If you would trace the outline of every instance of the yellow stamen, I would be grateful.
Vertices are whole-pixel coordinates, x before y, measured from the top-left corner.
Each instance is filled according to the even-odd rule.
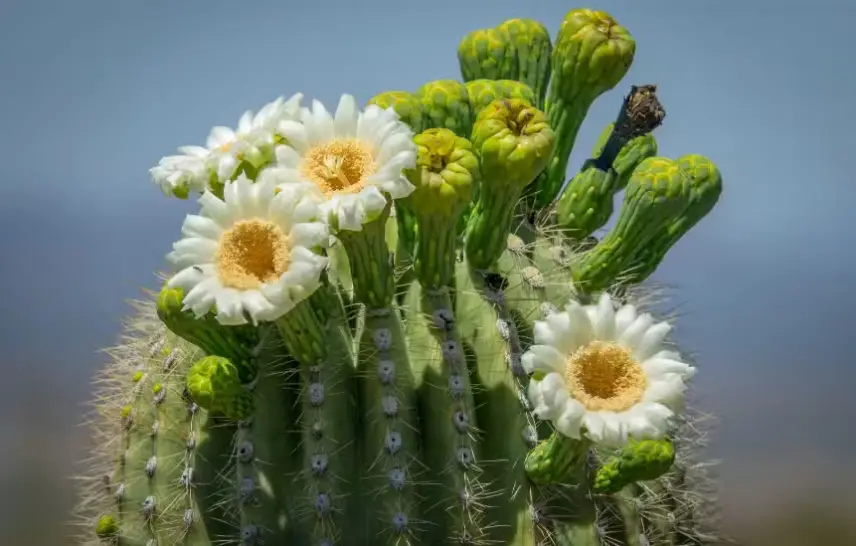
[[[641,400],[646,387],[646,377],[644,371],[628,350],[614,343],[595,341],[579,349],[568,359],[565,376],[573,397],[591,411],[625,411]]]
[[[218,278],[224,286],[244,290],[258,288],[264,283],[276,281],[288,268],[290,261],[290,250],[289,237],[275,224],[267,220],[253,219],[240,221],[221,235],[216,260]]]
[[[328,142],[309,150],[304,159],[301,168],[304,176],[318,186],[324,194],[328,197],[336,193],[357,193],[363,188],[366,178],[375,172],[376,166],[372,152],[367,144],[356,139],[341,139]]]

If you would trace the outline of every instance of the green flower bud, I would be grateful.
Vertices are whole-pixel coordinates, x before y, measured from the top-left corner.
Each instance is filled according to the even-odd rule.
[[[550,438],[541,442],[529,452],[525,460],[525,468],[530,481],[539,485],[552,483],[556,484],[569,482],[585,462],[588,453],[589,445],[586,441],[573,439],[554,432]]]
[[[670,248],[706,215],[710,212],[718,201],[722,191],[722,179],[720,171],[710,159],[696,154],[688,154],[677,159],[678,166],[689,180],[689,204],[682,214],[671,220],[668,224],[651,242],[638,252],[629,268],[628,284],[642,282],[656,270]]]
[[[558,225],[566,231],[568,236],[578,240],[582,240],[604,225],[609,219],[613,212],[613,198],[618,182],[618,174],[612,169],[605,171],[594,166],[593,161],[588,160],[582,171],[571,180],[563,191],[558,203],[556,217]]]
[[[191,398],[201,407],[211,412],[223,415],[231,419],[239,420],[249,417],[253,412],[253,400],[251,394],[243,388],[237,368],[226,358],[215,356],[208,356],[194,363],[187,374],[186,385]]]
[[[545,167],[552,151],[555,141],[555,136],[546,119],[545,115],[529,103],[519,99],[496,100],[480,111],[473,130],[472,142],[480,157],[482,176],[487,188],[496,189],[500,186],[510,185],[521,189],[534,179]]]
[[[599,291],[615,283],[621,273],[625,272],[635,256],[668,227],[671,222],[685,211],[689,203],[690,181],[676,161],[660,157],[645,159],[634,172],[625,192],[625,198],[615,227],[592,249],[585,253],[573,271],[574,280],[580,290],[592,292]]]
[[[507,41],[513,45],[517,64],[517,70],[516,79],[528,85],[534,92],[537,101],[533,99],[532,104],[542,105],[546,91],[550,73],[552,46],[549,33],[542,23],[529,19],[514,18],[506,21],[497,27],[500,34],[505,36]]]
[[[418,239],[416,244],[414,268],[419,279],[425,286],[436,287],[448,285],[454,273],[457,220],[471,202],[474,187],[479,179],[479,164],[469,141],[456,135],[448,129],[430,129],[414,137],[414,142],[418,146],[416,168],[405,172],[407,177],[416,188],[410,196],[399,201],[416,218]]]
[[[518,79],[518,65],[515,48],[508,35],[496,28],[475,30],[467,34],[461,41],[458,48],[458,57],[464,81],[480,79],[496,80],[507,79],[514,80]]]
[[[384,109],[393,108],[399,116],[401,120],[410,126],[414,133],[418,133],[422,131],[423,122],[422,109],[421,103],[414,94],[404,91],[387,91],[377,95],[368,101],[368,104],[374,104]]]
[[[568,160],[573,148],[580,127],[591,105],[597,97],[616,86],[620,82],[632,63],[635,53],[636,44],[630,33],[605,12],[586,9],[577,9],[569,11],[561,24],[552,54],[552,71],[546,103],[546,110],[550,126],[557,132],[557,142],[555,152],[544,175],[540,177],[532,193],[536,194],[536,204],[541,207],[549,205],[559,192],[565,180]]]
[[[118,532],[118,525],[115,519],[112,515],[103,515],[97,520],[95,532],[100,539],[108,539],[116,536]]]
[[[651,440],[633,441],[619,451],[620,452],[599,469],[594,480],[594,489],[597,493],[608,494],[614,493],[619,491],[629,484],[640,481],[653,480],[668,472],[675,460],[675,453],[673,443],[667,439],[661,440]]]
[[[536,104],[535,96],[531,88],[523,83],[511,80],[496,80],[478,79],[465,83],[474,116],[478,116],[479,112],[495,100],[512,99],[520,99],[532,104]]]
[[[446,128],[451,130],[459,136],[467,138],[472,128],[473,116],[466,87],[460,82],[453,80],[437,80],[426,84],[419,88],[415,94],[420,103],[423,115],[423,129],[434,128]]]

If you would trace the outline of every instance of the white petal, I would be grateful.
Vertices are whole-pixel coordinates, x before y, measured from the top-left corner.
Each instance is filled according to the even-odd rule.
[[[183,268],[202,263],[209,263],[213,262],[218,246],[218,242],[206,239],[195,237],[181,239],[173,244],[173,251],[167,255],[167,259],[178,267]]]
[[[683,401],[683,397],[686,387],[680,377],[675,375],[670,375],[654,380],[649,380],[648,384],[642,399],[643,402],[652,402],[662,404],[666,406],[680,406]]]
[[[300,154],[295,149],[290,146],[284,145],[280,145],[275,148],[276,161],[279,166],[286,167],[293,169],[297,169],[300,167],[302,160]]]
[[[310,146],[306,129],[304,125],[298,122],[290,120],[283,120],[278,127],[278,132],[287,139],[288,145],[292,148],[299,154],[304,154],[308,151]]]
[[[579,439],[581,436],[582,421],[585,414],[585,410],[583,406],[575,400],[569,398],[565,403],[564,409],[557,419],[554,420],[554,425],[559,432],[565,436],[570,438]]]
[[[361,231],[366,218],[365,211],[360,205],[358,197],[353,195],[339,195],[331,199],[327,206],[330,211],[330,214],[334,216],[339,230],[357,231]]]
[[[615,340],[616,322],[615,312],[612,300],[608,293],[603,293],[600,297],[596,307],[593,307],[593,315],[592,320],[594,332],[598,340],[611,341]]]
[[[307,133],[309,143],[314,144],[331,140],[334,138],[334,123],[333,118],[320,101],[313,100],[311,114],[302,116]]]
[[[628,304],[621,307],[617,312],[615,318],[616,325],[615,334],[614,332],[616,338],[620,336],[636,319],[637,315],[636,307]]]
[[[242,325],[248,322],[245,316],[240,294],[237,290],[229,288],[225,288],[217,294],[216,304],[217,308],[216,320],[223,325]]]
[[[354,97],[345,93],[341,98],[336,111],[335,122],[335,133],[337,137],[342,138],[352,137],[356,134],[358,115],[358,111]]]
[[[410,195],[416,188],[405,176],[400,175],[398,176],[384,181],[377,184],[378,187],[383,191],[389,194],[392,199],[401,199]]]
[[[552,372],[563,373],[566,365],[566,358],[554,348],[548,345],[532,345],[524,355],[532,369],[548,373]],[[532,355],[527,358],[526,355]]]
[[[224,230],[221,227],[216,221],[211,218],[198,215],[187,215],[182,226],[182,236],[190,238],[200,238],[217,241]]]
[[[640,343],[644,335],[653,322],[653,318],[649,313],[644,313],[636,318],[636,320],[631,324],[619,335],[617,340],[619,344],[634,351]]]
[[[222,228],[227,229],[233,225],[235,221],[235,211],[228,206],[225,202],[207,190],[199,199],[198,201],[201,206],[201,214],[214,220]]]
[[[301,223],[296,225],[290,232],[291,244],[309,248],[320,246],[326,247],[329,241],[329,230],[326,223],[318,222],[313,223]]]
[[[695,369],[682,361],[655,356],[642,361],[641,365],[646,375],[650,379],[655,380],[660,379],[672,374],[679,375],[684,381],[690,378],[695,374]]]
[[[368,221],[371,221],[381,214],[387,204],[387,199],[376,187],[366,187],[359,192],[359,199]]]
[[[647,329],[633,352],[634,357],[638,360],[645,360],[661,350],[663,342],[671,329],[671,326],[666,322],[661,322],[651,326]]]
[[[594,338],[594,332],[592,324],[583,306],[576,302],[570,302],[566,307],[565,311],[568,315],[570,322],[570,332],[573,339],[574,350],[577,348],[589,343]]]
[[[211,130],[206,142],[207,148],[212,149],[219,148],[234,141],[236,136],[231,128],[223,126],[214,126]]]

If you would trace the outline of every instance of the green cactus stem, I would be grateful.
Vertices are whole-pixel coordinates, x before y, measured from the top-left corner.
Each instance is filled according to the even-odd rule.
[[[567,184],[559,199],[556,214],[556,221],[572,239],[581,240],[589,236],[604,225],[613,214],[613,195],[625,186],[630,175],[640,161],[653,155],[643,139],[662,122],[664,112],[655,94],[656,86],[633,86],[630,93],[625,99],[616,122],[612,125],[615,129],[611,130],[600,154],[586,162],[581,171]],[[640,147],[631,146],[631,142],[638,142]],[[621,154],[622,163],[616,163]]]
[[[588,452],[590,445],[587,441],[568,438],[555,431],[548,439],[541,442],[527,454],[525,464],[527,475],[532,482],[537,484],[566,483],[579,474],[580,466],[586,463]]]
[[[635,254],[656,237],[677,217],[684,213],[689,203],[690,181],[675,161],[660,157],[652,157],[642,162],[634,172],[625,192],[625,198],[616,224],[608,234],[576,264],[573,274],[575,284],[585,292],[597,292],[609,286],[629,266]]]
[[[388,204],[379,217],[363,224],[361,231],[341,231],[336,235],[347,253],[354,290],[354,300],[371,308],[385,308],[392,302],[396,289],[394,259],[386,240],[386,230],[392,204]]]
[[[598,97],[618,84],[629,68],[635,55],[636,44],[629,32],[605,12],[586,9],[577,9],[569,12],[562,22],[552,54],[552,74],[546,101],[546,111],[549,124],[557,134],[557,139],[555,151],[545,172],[538,180],[534,189],[536,206],[543,207],[549,205],[557,195],[564,182],[568,161],[580,127],[591,105]]]
[[[192,399],[201,407],[209,411],[234,420],[246,419],[254,413],[253,398],[250,392],[244,388],[239,376],[238,370],[227,358],[215,356],[208,356],[196,362],[189,370],[186,381],[188,391]]]
[[[472,142],[481,160],[482,188],[475,208],[468,222],[466,238],[467,256],[471,265],[478,269],[487,269],[498,259],[506,245],[513,218],[512,213],[517,204],[523,189],[545,167],[555,142],[554,133],[547,124],[544,114],[524,101],[512,99],[494,102],[479,113],[473,132]]]
[[[418,147],[416,168],[407,172],[409,180],[417,189],[405,199],[399,200],[400,204],[411,212],[418,225],[418,238],[415,248],[414,268],[417,279],[426,287],[437,288],[449,285],[453,278],[456,258],[457,220],[470,202],[474,185],[479,181],[478,161],[468,140],[458,137],[449,129],[430,129],[416,136],[414,140]]]

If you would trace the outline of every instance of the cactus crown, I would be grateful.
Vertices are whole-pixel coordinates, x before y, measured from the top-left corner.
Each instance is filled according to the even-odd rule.
[[[721,193],[721,173],[708,158],[692,154],[673,159],[659,155],[653,133],[666,116],[653,85],[633,86],[583,168],[565,184],[568,157],[590,104],[621,81],[636,54],[634,37],[606,13],[581,8],[568,12],[554,41],[541,23],[518,18],[465,35],[457,50],[464,82],[439,79],[415,90],[381,92],[360,109],[351,95],[343,95],[334,113],[315,100],[307,109],[300,93],[243,116],[237,131],[215,130],[204,147],[185,147],[150,171],[166,194],[183,199],[199,193],[200,214],[188,216],[170,258],[176,267],[155,299],[142,303],[126,343],[114,349],[115,360],[99,380],[97,440],[102,449],[81,497],[82,544],[211,546],[215,544],[397,545],[454,544],[673,546],[704,543],[712,534],[703,510],[684,395],[695,368],[666,342],[671,325],[647,312],[644,283],[673,245],[715,205]],[[603,234],[617,192],[625,192],[615,227]]]

